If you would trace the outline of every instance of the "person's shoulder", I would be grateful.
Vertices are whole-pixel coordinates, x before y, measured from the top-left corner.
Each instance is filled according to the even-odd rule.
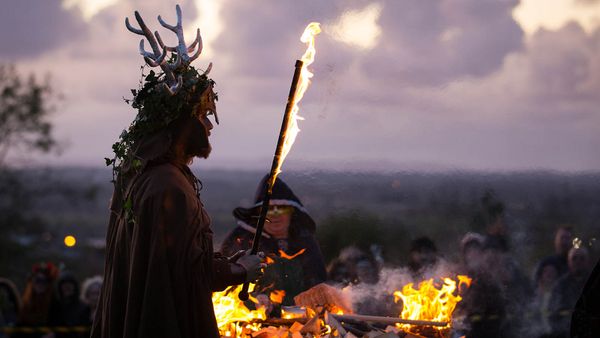
[[[178,167],[169,163],[165,163],[149,167],[142,175],[138,184],[138,192],[145,197],[158,197],[167,195],[196,196],[193,187],[189,181]]]
[[[178,190],[183,188],[187,188],[190,184],[180,168],[170,163],[165,163],[153,166],[144,173],[145,179],[144,179],[148,184],[152,184],[155,188],[163,190]]]

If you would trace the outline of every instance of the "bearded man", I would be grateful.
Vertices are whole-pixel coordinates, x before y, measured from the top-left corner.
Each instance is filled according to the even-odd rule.
[[[145,36],[154,52],[144,51],[144,39],[140,44],[140,51],[149,65],[162,68],[162,73],[149,72],[139,90],[133,90],[132,106],[139,110],[136,119],[113,146],[115,157],[106,161],[113,167],[115,183],[106,243],[106,258],[103,285],[91,336],[95,338],[124,337],[219,337],[212,302],[212,292],[236,284],[255,281],[262,273],[263,264],[260,255],[246,255],[228,259],[213,252],[212,233],[209,218],[200,199],[201,184],[188,167],[194,157],[207,158],[211,151],[209,138],[213,125],[209,118],[212,114],[218,124],[215,103],[214,82],[207,77],[208,72],[200,73],[189,64],[200,54],[202,46],[199,30],[195,42],[188,46],[184,43],[181,23],[181,9],[177,6],[177,24],[173,26],[167,24],[159,17],[161,25],[177,34],[180,43],[176,48],[163,45],[158,31],[153,36],[137,11],[135,15],[140,29],[132,27],[126,19],[126,27],[134,33]],[[186,55],[198,46],[194,56]],[[172,53],[168,62],[167,51]]]

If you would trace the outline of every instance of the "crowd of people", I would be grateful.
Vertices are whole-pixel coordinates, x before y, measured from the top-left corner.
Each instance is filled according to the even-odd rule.
[[[71,338],[88,337],[90,326],[94,317],[102,284],[102,278],[98,276],[87,278],[81,284],[74,274],[64,269],[59,269],[55,264],[48,262],[43,262],[34,264],[21,295],[14,283],[7,279],[0,279],[0,330],[0,337],[35,338]]]
[[[458,304],[454,317],[460,319],[456,328],[468,337],[526,337],[551,338],[568,337],[573,310],[591,271],[592,264],[589,249],[576,241],[571,226],[559,226],[555,234],[554,253],[541,259],[530,275],[523,270],[507,246],[495,236],[470,232],[464,235],[460,243],[460,260],[455,262],[449,262],[439,253],[435,244],[430,238],[423,237],[413,240],[410,246],[406,267],[400,268],[411,282],[417,283],[426,279],[440,277],[440,270],[445,274],[463,274],[472,278],[471,286],[461,294],[463,300]],[[379,278],[385,270],[371,250],[362,250],[353,246],[345,249],[328,265],[328,279],[330,283],[345,285],[378,284]],[[358,312],[382,315],[398,315],[398,309],[385,303],[386,299],[362,300],[355,308]]]
[[[466,233],[460,242],[460,259],[454,263],[445,259],[432,239],[425,237],[414,238],[409,247],[405,267],[390,267],[384,260],[381,247],[375,244],[365,249],[349,245],[326,266],[315,234],[316,224],[292,189],[279,178],[274,187],[266,224],[261,240],[261,249],[270,260],[253,293],[260,305],[266,306],[271,316],[280,316],[281,306],[293,305],[297,295],[323,282],[337,287],[354,286],[377,286],[387,268],[402,271],[408,280],[417,283],[426,279],[440,277],[437,272],[468,275],[472,280],[471,286],[460,294],[463,298],[455,312],[455,318],[461,318],[455,329],[469,337],[567,337],[572,311],[589,274],[592,263],[588,249],[575,241],[574,228],[567,226],[560,226],[555,233],[554,253],[541,259],[530,277],[521,267],[511,252],[507,238],[497,233]],[[81,285],[75,275],[50,263],[38,263],[33,266],[22,295],[8,279],[0,279],[0,327],[13,329],[0,331],[0,337],[84,337],[89,335],[102,285],[102,278],[97,276],[86,279]],[[220,251],[224,256],[231,256],[250,248],[256,231],[255,225],[265,193],[264,179],[260,182],[253,206],[236,208],[233,213],[237,225],[223,241]],[[354,311],[363,314],[397,316],[402,307],[389,295],[375,299],[380,293],[373,292],[371,298],[353,303]],[[268,295],[275,290],[285,290],[285,295],[279,304],[272,304]],[[32,328],[48,327],[48,330],[20,331],[20,327]]]

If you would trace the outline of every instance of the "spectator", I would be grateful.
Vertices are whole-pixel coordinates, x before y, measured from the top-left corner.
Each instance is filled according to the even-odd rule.
[[[54,264],[42,262],[33,265],[32,272],[27,281],[22,298],[23,304],[17,320],[17,326],[26,327],[34,327],[47,326],[48,324],[50,306],[53,300],[54,284],[58,275],[58,269]],[[18,333],[10,336],[21,338],[29,338],[52,337],[52,334],[34,332],[36,333]]]
[[[62,272],[57,283],[57,295],[56,300],[51,307],[51,312],[49,316],[49,322],[51,326],[64,327],[88,327],[92,324],[90,313],[90,308],[79,299],[79,284],[73,275],[69,272]],[[56,333],[56,338],[81,338],[89,336],[89,332],[70,332],[66,333]]]
[[[581,292],[584,287],[588,277],[590,265],[590,259],[588,250],[584,247],[572,247],[568,254],[568,272],[558,279],[552,290],[550,305],[550,314],[549,321],[551,325],[553,337],[568,337],[570,325],[570,320],[573,310]]]
[[[538,266],[545,266],[547,263],[552,264],[555,266],[558,272],[558,276],[562,276],[564,274],[568,272],[568,265],[567,258],[569,251],[572,247],[573,235],[573,228],[568,225],[562,225],[556,230],[554,240],[554,254],[546,257],[541,260]]]
[[[486,241],[484,247],[485,271],[494,282],[499,284],[502,295],[502,302],[508,315],[505,319],[502,329],[505,335],[510,337],[527,336],[525,331],[529,330],[528,323],[525,318],[533,313],[533,289],[529,278],[524,274],[517,261],[503,246],[497,246],[498,242],[490,237],[486,237]]]
[[[408,267],[414,279],[419,281],[423,279],[425,270],[434,266],[438,260],[438,252],[435,244],[429,237],[421,237],[412,241],[410,245]]]
[[[329,275],[329,280],[342,285],[357,284],[364,282],[372,284],[376,283],[378,279],[379,269],[377,262],[373,257],[357,247],[352,245],[342,249],[339,254],[330,264],[328,268]]]
[[[535,297],[535,306],[537,307],[541,323],[541,331],[544,335],[550,333],[551,329],[548,319],[550,312],[549,306],[552,294],[552,289],[556,281],[560,276],[557,267],[550,260],[547,260],[540,262],[540,266],[536,267],[536,272],[534,277]]]
[[[504,333],[503,328],[506,316],[506,306],[501,287],[499,283],[487,268],[484,252],[486,237],[477,233],[467,233],[462,239],[460,244],[461,248],[462,260],[459,270],[461,273],[465,273],[472,279],[471,286],[465,290],[462,295],[463,299],[457,306],[455,312],[455,316],[465,318],[462,322],[466,324],[464,328],[458,329],[468,338],[488,338],[503,337]]]
[[[485,238],[484,236],[478,233],[468,232],[462,239],[460,244],[461,250],[461,258],[462,272],[470,275],[477,272],[482,269],[484,264],[483,253]]]
[[[87,278],[82,284],[82,289],[80,297],[81,301],[90,308],[90,317],[91,321],[93,321],[97,307],[103,280],[101,276],[93,276],[95,277]]]
[[[21,300],[17,289],[12,281],[8,280],[9,279],[0,278],[0,327],[8,327],[15,326],[17,321],[17,316],[21,307]],[[0,332],[0,338],[6,337],[5,333]]]

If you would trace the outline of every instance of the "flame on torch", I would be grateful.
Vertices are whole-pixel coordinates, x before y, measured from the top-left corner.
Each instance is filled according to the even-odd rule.
[[[283,163],[292,146],[299,131],[297,120],[303,119],[298,114],[298,104],[309,85],[310,79],[313,75],[307,68],[314,60],[315,53],[314,38],[321,31],[319,23],[313,22],[308,25],[301,37],[301,41],[307,43],[308,46],[301,60],[296,60],[295,69],[291,87],[281,128],[279,135],[276,149],[268,179],[265,181],[266,193],[263,199],[254,237],[252,244],[251,254],[256,254],[258,251],[260,238],[263,230],[274,185]],[[245,283],[238,296],[242,300],[248,299],[248,283]]]
[[[316,52],[315,45],[315,36],[321,32],[320,24],[316,22],[311,22],[305,29],[300,39],[302,42],[307,44],[307,48],[301,59],[303,63],[297,88],[291,114],[286,127],[286,132],[281,156],[277,168],[276,173],[279,174],[283,163],[287,155],[291,149],[295,141],[297,135],[300,130],[298,126],[298,120],[304,120],[304,118],[298,115],[299,108],[298,104],[302,99],[310,83],[310,79],[315,75],[307,69],[314,61]]]

